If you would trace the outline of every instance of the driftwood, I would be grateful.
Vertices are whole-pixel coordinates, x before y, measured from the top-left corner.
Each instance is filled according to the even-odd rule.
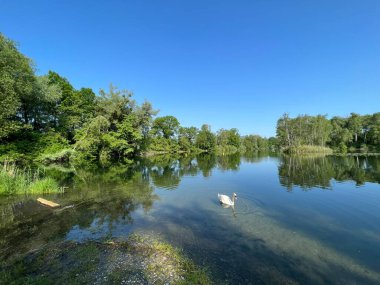
[[[60,207],[60,204],[58,204],[54,202],[41,198],[38,198],[37,201],[42,204],[46,206],[48,206],[52,208],[55,208]]]

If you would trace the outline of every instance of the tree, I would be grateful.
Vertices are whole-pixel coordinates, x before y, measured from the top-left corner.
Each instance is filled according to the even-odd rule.
[[[165,117],[160,117],[156,118],[153,122],[152,131],[154,135],[164,137],[162,138],[168,139],[175,138],[178,134],[179,129],[180,125],[179,121],[173,116],[163,116]]]
[[[276,139],[274,138],[270,138],[271,140],[271,145],[268,140],[268,139],[262,137],[258,135],[247,135],[249,136],[244,136],[242,139],[242,144],[246,152],[252,152],[262,150],[276,149],[274,140]]]
[[[290,125],[290,119],[288,114],[286,112],[277,122],[276,132],[277,138],[279,142],[280,145],[286,147],[290,147],[292,143],[291,140],[290,128],[289,123]]]
[[[307,115],[300,115],[295,118],[290,118],[286,113],[277,121],[277,138],[281,146],[287,148],[294,147],[298,147],[304,145],[320,146],[324,147],[330,139],[330,135],[332,128],[329,120],[327,120],[326,115],[309,116]]]
[[[33,126],[33,129],[37,131],[42,131],[49,128],[57,126],[57,118],[55,110],[56,110],[58,102],[60,102],[62,95],[62,91],[59,85],[54,83],[49,83],[49,76],[38,76],[36,83],[36,88],[35,92],[39,94],[38,101],[31,114]]]
[[[36,81],[32,61],[18,51],[15,43],[0,33],[0,117],[0,140],[7,138],[10,134],[19,130],[24,124],[28,124],[30,119],[30,113],[35,105],[35,96],[38,95],[34,92]]]
[[[47,76],[50,86],[56,86],[60,89],[61,96],[55,100],[48,101],[48,104],[50,112],[50,126],[55,128],[70,140],[72,141],[76,130],[82,127],[90,118],[94,117],[95,103],[95,99],[96,97],[93,91],[89,88],[83,88],[78,91],[72,86],[66,78],[62,77],[57,73],[50,70]]]
[[[362,129],[362,120],[361,116],[355,113],[351,113],[350,117],[348,118],[347,125],[348,129],[351,133],[354,139],[355,144],[356,143],[358,142],[359,134],[361,133]]]
[[[132,94],[124,90],[118,91],[116,87],[110,84],[110,89],[108,93],[101,89],[101,97],[98,99],[96,108],[97,116],[90,119],[81,129],[77,129],[74,139],[76,140],[76,148],[92,159],[97,159],[103,162],[113,159],[130,158],[139,153],[142,149],[144,138],[144,129],[147,128],[152,115],[154,112],[149,103],[144,103],[146,104],[139,108],[131,98]],[[81,95],[82,101],[88,100],[93,103],[91,90],[81,89]]]
[[[75,137],[76,143],[74,148],[83,152],[87,156],[92,159],[98,159],[100,154],[105,148],[107,145],[104,135],[108,133],[110,125],[108,119],[103,116],[98,116],[86,123],[83,128],[76,133]]]
[[[369,143],[375,146],[379,147],[380,145],[380,112],[373,114],[370,119],[369,126],[369,130],[368,135],[369,139]]]
[[[237,129],[235,128],[229,130],[221,129],[217,132],[216,139],[217,148],[217,152],[224,155],[224,154],[228,154],[235,153],[239,151],[241,145],[240,136]]]
[[[315,131],[313,145],[316,145],[324,147],[326,144],[330,139],[330,133],[331,135],[332,127],[330,122],[326,117],[328,116],[324,115],[318,115],[314,118],[313,123],[313,128]]]
[[[214,150],[216,145],[216,139],[214,134],[212,133],[209,125],[203,124],[200,131],[198,134],[196,141],[196,146],[200,149],[205,151],[210,152]]]
[[[140,127],[143,138],[144,149],[147,146],[149,138],[149,134],[153,119],[153,117],[157,115],[158,111],[159,110],[154,110],[151,103],[147,101],[145,101],[141,106],[140,108],[138,105],[135,111],[136,117],[138,121],[138,124]]]
[[[187,151],[187,152],[191,150],[195,147],[196,137],[197,139],[198,129],[195,127],[180,127],[179,130],[179,146],[182,151]]]
[[[347,127],[347,119],[335,116],[330,120],[332,129],[330,136],[330,145],[335,148],[338,149],[342,152],[346,152],[347,150],[347,144],[351,141],[352,137],[350,132]]]
[[[240,147],[241,142],[240,140],[240,136],[238,130],[235,128],[231,128],[233,129],[228,130],[228,145],[230,145],[236,147],[238,150]]]
[[[108,119],[111,124],[111,128],[114,129],[116,128],[116,123],[121,122],[123,119],[134,111],[135,107],[135,101],[131,99],[132,93],[126,90],[120,90],[114,85],[110,84],[108,93],[102,89],[98,92],[100,96],[97,99],[97,113],[103,116]]]

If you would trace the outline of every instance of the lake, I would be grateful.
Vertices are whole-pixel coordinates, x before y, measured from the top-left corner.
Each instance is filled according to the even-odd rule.
[[[54,177],[68,187],[64,194],[46,195],[46,198],[70,207],[56,210],[48,209],[36,203],[36,196],[22,197],[0,197],[0,258],[5,261],[39,248],[47,243],[55,243],[64,240],[83,241],[109,238],[122,239],[135,232],[146,232],[162,236],[166,241],[179,248],[198,265],[207,268],[216,284],[380,284],[380,157],[331,156],[325,157],[297,157],[253,154],[245,156],[222,156],[202,155],[195,157],[156,157],[142,160],[131,166],[115,165],[102,169],[90,167],[73,168],[51,167],[45,170],[48,175]],[[230,194],[237,193],[238,199],[234,208],[224,208],[219,204],[217,193]]]

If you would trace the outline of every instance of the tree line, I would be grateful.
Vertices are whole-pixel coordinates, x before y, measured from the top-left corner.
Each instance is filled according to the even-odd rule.
[[[45,161],[65,161],[74,158],[103,162],[119,159],[130,159],[146,153],[189,152],[217,152],[223,154],[267,149],[274,145],[272,141],[257,135],[240,136],[237,129],[222,129],[215,133],[211,131],[211,126],[204,124],[201,128],[181,126],[177,118],[170,116],[157,117],[158,113],[148,101],[138,104],[133,98],[133,94],[127,90],[120,90],[111,84],[107,90],[101,89],[97,95],[91,88],[75,89],[66,78],[53,71],[43,75],[37,75],[32,60],[20,53],[15,43],[0,33],[0,160],[16,160],[35,159]]]
[[[341,153],[361,151],[367,152],[372,151],[374,152],[379,151],[380,143],[380,112],[368,115],[361,115],[353,113],[346,117],[341,117],[335,116],[330,119],[325,115],[310,116],[308,115],[300,115],[294,118],[290,118],[288,114],[285,114],[278,120],[276,132],[278,145],[284,150],[297,150],[303,146],[328,147],[337,152]]]

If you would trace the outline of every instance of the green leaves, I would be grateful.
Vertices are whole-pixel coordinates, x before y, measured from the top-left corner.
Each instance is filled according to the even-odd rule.
[[[21,127],[19,119],[25,115],[22,111],[27,109],[25,105],[28,97],[33,95],[34,75],[30,60],[19,52],[18,51],[14,42],[8,39],[0,33],[0,141],[6,139],[9,135],[18,131]]]
[[[277,121],[277,137],[282,147],[296,147],[302,145],[314,145],[325,146],[330,139],[331,129],[332,129],[330,121],[326,117],[326,115],[319,115],[315,116],[301,115],[294,118],[290,118],[286,113]]]
[[[204,151],[210,152],[214,150],[216,145],[216,139],[215,135],[211,132],[210,127],[211,126],[206,125],[202,125],[201,130],[198,134],[196,141],[196,146],[200,149]]]
[[[165,116],[163,117],[159,117],[154,120],[152,128],[152,132],[154,135],[163,137],[166,139],[175,138],[178,134],[179,129],[180,125],[179,121],[173,116]]]
[[[330,120],[326,119],[326,115],[309,116],[305,115],[294,118],[289,118],[286,114],[278,120],[277,127],[277,138],[281,146],[286,148],[297,147],[301,145],[323,146],[331,146],[336,152],[345,153],[349,150],[352,151],[361,151],[366,152],[370,150],[375,151],[379,151],[380,137],[380,113],[376,113],[372,115],[360,115],[352,112],[349,117],[345,118],[335,116]]]

